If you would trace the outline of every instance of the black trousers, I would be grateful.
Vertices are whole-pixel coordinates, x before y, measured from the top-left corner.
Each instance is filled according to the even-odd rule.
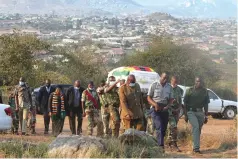
[[[76,115],[77,117],[77,123],[78,121],[77,128],[77,135],[79,135],[82,131],[82,123],[83,121],[82,112],[80,108],[81,107],[73,107],[72,111],[72,115],[71,117],[69,113],[69,121],[71,133],[74,135],[76,135]]]
[[[49,130],[50,118],[48,109],[44,108],[43,112],[44,110],[43,114],[44,118],[44,122],[45,130],[43,131],[48,132]]]

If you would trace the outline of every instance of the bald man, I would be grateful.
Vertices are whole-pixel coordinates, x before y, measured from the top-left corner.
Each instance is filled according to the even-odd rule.
[[[195,80],[195,85],[187,90],[184,98],[185,112],[185,121],[190,123],[192,126],[193,146],[193,152],[196,153],[200,154],[200,140],[201,132],[203,124],[206,124],[208,121],[208,105],[210,102],[210,101],[207,89],[205,88],[203,80],[202,81],[201,77],[196,77]]]
[[[169,114],[167,110],[169,102],[172,98],[172,90],[171,86],[167,83],[168,79],[168,75],[167,73],[163,73],[160,78],[161,79],[157,81],[153,83],[152,83],[148,91],[147,98],[148,102],[152,105],[152,114],[151,114],[153,121],[159,146],[163,149],[164,149],[164,138],[166,134],[167,127],[169,118]]]
[[[140,87],[138,83],[136,83],[136,79],[134,75],[129,75],[127,80],[126,84],[122,85],[119,89],[119,96],[120,100],[121,114],[120,114],[123,125],[123,127],[125,130],[131,128],[132,128],[136,129],[140,131],[144,131],[145,130],[143,121],[144,117],[143,108],[143,100],[142,93]]]
[[[82,108],[81,101],[82,94],[85,89],[81,87],[81,82],[78,80],[77,79],[74,83],[74,86],[69,88],[67,91],[66,95],[67,103],[67,109],[69,117],[70,129],[72,134],[75,135],[77,134],[78,136],[81,132],[82,134],[82,124],[83,118],[82,114],[83,114]],[[77,117],[77,123],[78,121],[77,128],[77,132],[76,129],[76,115]]]

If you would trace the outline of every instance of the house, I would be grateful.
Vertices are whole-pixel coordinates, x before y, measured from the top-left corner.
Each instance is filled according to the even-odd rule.
[[[123,49],[121,48],[112,48],[109,53],[111,55],[113,56],[111,57],[122,56],[125,54]]]

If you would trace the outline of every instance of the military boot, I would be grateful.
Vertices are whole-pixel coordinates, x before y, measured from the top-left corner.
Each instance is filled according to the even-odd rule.
[[[173,148],[174,149],[178,152],[182,152],[181,151],[178,146],[176,141],[171,141],[169,142],[169,146],[172,152]]]
[[[36,128],[32,128],[31,130],[31,134],[36,134],[35,129]]]
[[[177,151],[178,152],[182,152],[179,148],[176,141],[174,143],[174,147]]]

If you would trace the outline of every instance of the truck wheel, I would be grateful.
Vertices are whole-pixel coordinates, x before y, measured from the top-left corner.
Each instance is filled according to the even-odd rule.
[[[236,115],[236,110],[232,107],[227,107],[224,112],[224,117],[227,119],[233,119]]]

